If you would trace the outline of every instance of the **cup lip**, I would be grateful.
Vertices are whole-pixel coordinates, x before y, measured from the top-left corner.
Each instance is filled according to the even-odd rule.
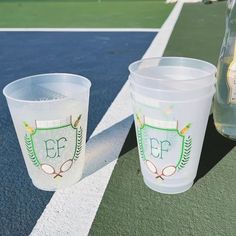
[[[4,87],[2,91],[4,96],[8,99],[14,101],[28,103],[44,103],[59,102],[70,99],[70,98],[67,97],[53,100],[43,100],[39,101],[31,100],[18,99],[8,95],[7,90],[8,88],[16,83],[20,82],[24,80],[33,79],[38,77],[51,76],[56,76],[54,75],[63,76],[70,76],[77,77],[83,80],[87,83],[87,88],[90,89],[91,85],[91,84],[90,80],[83,76],[77,74],[69,73],[44,73],[40,74],[37,74],[28,76],[18,79],[15,80],[9,83]]]
[[[178,100],[172,101],[164,99],[159,99],[157,100],[161,102],[172,103],[187,103],[196,102],[206,99],[204,98],[213,97],[216,91],[216,90],[213,86],[212,91],[209,92],[211,93],[208,93],[205,95],[198,98],[194,98],[187,100]],[[132,96],[133,92],[135,94],[136,92],[131,91],[131,98],[135,100]],[[155,98],[149,98],[149,97],[147,98],[152,100]],[[143,96],[142,94],[141,96]]]
[[[131,85],[135,86],[141,89],[152,92],[163,92],[163,91],[167,93],[183,93],[181,92],[188,93],[195,92],[200,90],[205,89],[209,87],[214,87],[216,82],[216,79],[212,82],[205,86],[203,86],[198,88],[194,88],[186,90],[175,90],[169,89],[165,90],[157,89],[159,88],[146,87],[143,85],[136,82],[135,81],[135,80],[136,79],[128,77],[130,78],[128,79],[130,84]]]
[[[142,62],[155,60],[168,59],[166,60],[171,59],[191,61],[199,62],[209,66],[210,69],[211,67],[211,72],[207,73],[207,75],[196,77],[198,78],[191,79],[191,81],[200,81],[210,76],[215,74],[217,70],[216,66],[212,64],[209,62],[199,59],[187,57],[168,56],[167,57],[163,56],[165,57],[154,57],[146,58],[139,60],[136,61],[130,64],[128,68],[131,74],[138,77],[142,77],[150,80],[157,81],[163,81],[162,79],[158,79],[152,76],[141,75],[134,70],[134,67],[141,63]],[[176,81],[182,81],[180,82],[190,81],[187,79],[176,79],[172,78],[167,80],[169,81],[167,82]]]

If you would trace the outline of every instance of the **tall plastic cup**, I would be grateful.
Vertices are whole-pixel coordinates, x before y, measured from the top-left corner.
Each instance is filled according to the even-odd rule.
[[[172,194],[184,192],[191,187],[196,176],[206,128],[213,96],[215,92],[215,76],[216,68],[212,64],[199,60],[188,58],[151,58],[135,62],[129,66],[130,74],[130,86],[134,115],[141,169],[145,184],[150,188],[158,192]]]
[[[34,185],[38,188],[44,190],[52,191],[72,185],[81,178],[85,159],[85,147],[89,97],[89,93],[91,84],[89,80],[79,75],[56,73],[51,74],[43,74],[32,76],[17,80],[7,85],[2,91],[6,97],[9,108],[26,165],[30,177]]]

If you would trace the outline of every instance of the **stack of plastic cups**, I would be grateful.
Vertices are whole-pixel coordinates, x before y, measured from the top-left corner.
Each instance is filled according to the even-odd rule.
[[[215,92],[215,74],[216,70],[215,66],[207,62],[190,58],[165,57],[161,58],[151,58],[138,61],[133,63],[129,66],[130,74],[129,78],[136,130],[141,169],[145,184],[150,188],[158,192],[172,194],[183,192],[192,187],[197,171],[203,142],[213,96]]]

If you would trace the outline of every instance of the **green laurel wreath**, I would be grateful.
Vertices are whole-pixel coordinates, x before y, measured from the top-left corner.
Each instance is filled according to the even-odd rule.
[[[36,155],[35,154],[32,143],[31,138],[31,137],[26,134],[25,135],[24,140],[25,138],[25,143],[29,158],[30,158],[33,163],[36,167],[40,166],[41,164]]]
[[[139,128],[137,128],[137,139],[139,147],[139,151],[140,151],[141,158],[145,160],[146,159],[144,153],[142,141],[141,129]]]
[[[83,132],[81,126],[80,127],[78,131],[77,129],[77,133],[76,144],[77,144],[76,147],[77,145],[76,151],[74,155],[73,160],[76,161],[78,159],[82,149],[82,142],[83,138],[82,140]]]
[[[180,170],[184,168],[187,164],[190,158],[191,151],[192,145],[192,138],[189,136],[185,139],[184,144],[184,148],[181,160],[177,166],[178,170]],[[140,155],[143,160],[146,160],[144,153],[142,142],[141,128],[137,128],[137,140],[139,147]]]
[[[190,158],[191,151],[192,145],[192,139],[189,135],[184,142],[184,148],[183,155],[181,161],[178,166],[177,168],[180,170],[185,167],[188,162]]]
[[[24,140],[25,138],[25,144],[28,155],[34,165],[37,167],[41,166],[41,164],[39,160],[35,154],[31,138],[29,135],[25,134]],[[76,150],[73,159],[75,162],[78,159],[82,149],[83,132],[81,126],[80,127],[77,131],[76,142]]]

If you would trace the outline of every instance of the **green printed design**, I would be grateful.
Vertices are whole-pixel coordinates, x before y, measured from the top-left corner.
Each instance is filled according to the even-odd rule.
[[[78,160],[80,156],[82,151],[83,135],[83,130],[80,124],[81,114],[74,123],[74,125],[71,124],[73,118],[70,118],[70,123],[68,124],[54,127],[36,128],[31,127],[27,122],[23,122],[25,128],[27,132],[24,137],[26,151],[30,160],[31,160],[34,166],[39,168],[47,174],[54,176],[54,178],[63,177],[63,173],[67,172],[72,166],[74,162]],[[56,159],[57,167],[51,162],[47,158],[54,159],[60,157],[60,160]],[[65,149],[66,147],[67,149],[66,153],[61,155],[61,150]],[[53,137],[55,131],[55,139]],[[43,152],[43,147],[45,149]],[[60,167],[58,167],[59,163]]]
[[[192,145],[192,138],[189,136],[185,139],[184,144],[184,149],[182,157],[177,165],[177,168],[180,170],[185,167],[188,162],[190,158],[191,151]]]
[[[144,153],[143,145],[142,141],[142,137],[141,130],[140,128],[137,128],[137,139],[139,147],[140,155],[142,159],[146,160]]]
[[[148,169],[156,178],[160,178],[164,181],[164,177],[168,177],[173,175],[176,171],[180,171],[186,167],[191,157],[192,141],[192,137],[186,134],[192,125],[190,123],[186,125],[180,130],[176,127],[177,128],[166,128],[162,127],[162,128],[151,125],[141,121],[136,114],[136,120],[137,142],[139,147],[139,151],[140,157],[144,162]],[[150,158],[155,158],[163,159],[162,153],[166,153],[170,150],[163,148],[162,144],[167,142],[176,143],[178,140],[172,140],[169,142],[171,136],[175,137],[179,139],[179,152],[174,153],[168,158],[173,157],[173,164],[168,165],[160,169],[158,162],[160,160],[156,159],[154,163]],[[161,136],[161,132],[165,132],[171,134],[169,140],[165,139],[159,139],[159,132]],[[148,142],[151,147],[151,151],[147,146],[147,139],[156,140],[154,143],[154,146]],[[152,148],[159,151],[158,155],[153,156]],[[156,130],[156,133],[146,133],[144,132],[150,130]]]
[[[35,166],[37,167],[41,165],[40,162],[35,154],[33,145],[31,139],[31,137],[26,134],[25,135],[24,140],[25,138],[25,143],[28,154],[29,157]]]
[[[37,167],[41,165],[41,164],[35,153],[33,145],[32,137],[31,136],[33,135],[29,135],[25,134],[25,143],[28,155],[32,161],[35,166]],[[82,149],[83,131],[81,125],[76,131],[76,145],[74,154],[73,159],[75,161],[78,159],[80,154],[82,150]],[[56,128],[43,128],[45,129],[40,129],[43,130],[51,130]],[[72,125],[69,125],[65,126],[58,127],[55,129],[60,128],[70,126]]]
[[[77,129],[76,145],[76,148],[75,153],[73,159],[75,161],[78,159],[82,149],[82,136],[83,134],[81,126],[78,131]]]

